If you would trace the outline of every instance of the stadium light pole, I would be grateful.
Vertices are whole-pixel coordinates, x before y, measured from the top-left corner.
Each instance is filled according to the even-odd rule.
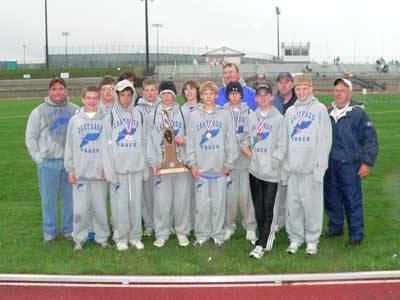
[[[46,68],[49,68],[49,62],[48,45],[48,33],[47,16],[47,0],[45,0],[45,60]]]
[[[145,75],[147,76],[151,76],[150,71],[149,52],[149,38],[148,19],[148,0],[140,0],[145,2],[145,28],[146,46],[146,70]],[[150,0],[152,1],[154,0]]]
[[[26,64],[26,49],[27,45],[25,44],[22,45],[23,49],[23,59],[24,67],[27,67],[25,66]]]
[[[276,7],[275,9],[277,17],[277,52],[278,62],[280,59],[280,48],[279,31],[279,16],[281,12],[279,7]]]
[[[159,28],[161,28],[164,26],[161,24],[152,24],[152,27],[155,28],[156,28],[157,32],[157,72],[158,72],[160,60],[159,62]]]
[[[65,38],[65,59],[66,67],[68,67],[68,37],[70,34],[70,32],[62,32],[62,36],[66,37]]]

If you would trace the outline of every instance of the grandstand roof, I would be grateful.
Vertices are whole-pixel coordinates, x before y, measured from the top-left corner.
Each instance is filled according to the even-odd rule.
[[[231,48],[225,47],[220,47],[220,48],[207,52],[202,56],[209,57],[241,57],[245,56],[245,53],[235,50]]]

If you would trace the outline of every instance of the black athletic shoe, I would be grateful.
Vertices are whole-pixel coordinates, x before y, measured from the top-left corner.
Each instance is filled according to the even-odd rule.
[[[343,231],[335,232],[329,230],[329,231],[324,232],[323,235],[325,237],[329,238],[342,236],[343,235]]]
[[[362,242],[362,240],[357,240],[349,239],[347,242],[347,246],[353,246],[351,247],[359,246]]]

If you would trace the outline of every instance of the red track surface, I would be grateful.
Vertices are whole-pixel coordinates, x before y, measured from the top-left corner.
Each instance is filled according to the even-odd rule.
[[[51,284],[47,285],[39,284],[7,283],[0,284],[0,300],[90,300],[94,299],[99,300],[117,299],[121,300],[130,299],[193,299],[228,300],[241,299],[265,299],[272,300],[277,299],[292,300],[296,299],[303,300],[314,300],[318,299],[331,300],[347,299],[356,300],[400,300],[400,280],[392,280],[390,281],[350,282],[314,283],[297,283],[285,285],[257,284],[240,284],[192,285],[110,285],[60,284]]]

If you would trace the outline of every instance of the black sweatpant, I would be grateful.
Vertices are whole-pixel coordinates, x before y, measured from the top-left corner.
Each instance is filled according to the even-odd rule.
[[[256,245],[262,246],[263,248],[267,248],[266,250],[270,251],[272,248],[273,241],[275,237],[275,232],[274,227],[271,233],[271,226],[273,221],[275,201],[278,187],[278,183],[270,182],[261,180],[254,176],[249,174],[250,181],[250,185],[251,193],[255,211],[255,213],[259,235]]]

